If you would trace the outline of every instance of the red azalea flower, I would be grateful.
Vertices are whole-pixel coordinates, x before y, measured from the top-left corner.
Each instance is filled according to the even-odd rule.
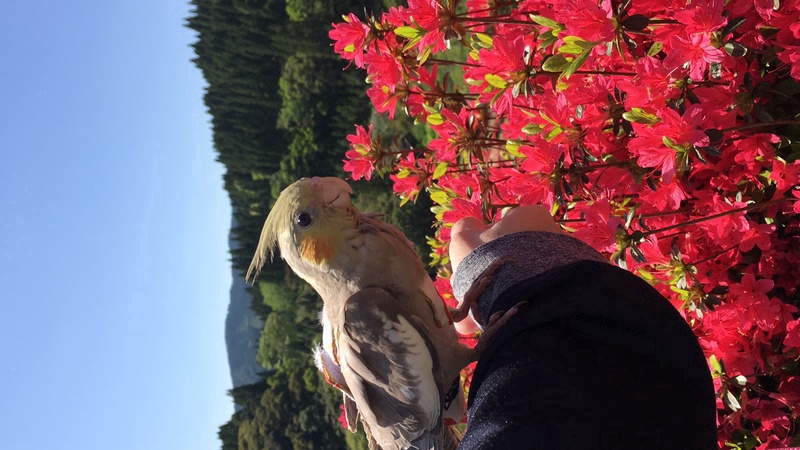
[[[704,80],[706,71],[708,70],[709,64],[722,62],[725,56],[725,53],[712,45],[710,38],[704,34],[671,34],[664,42],[664,50],[667,55],[664,61],[664,65],[668,68],[673,70],[681,68],[685,64],[689,63],[689,74],[692,80],[699,81]]]
[[[340,404],[340,414],[338,418],[338,421],[343,428],[348,429],[348,423],[347,425],[346,415],[343,403],[341,406]]]
[[[373,84],[373,86],[367,89],[367,94],[371,101],[377,112],[382,114],[388,112],[389,119],[393,119],[397,108],[398,103],[401,99],[401,96],[394,93],[391,86]]]
[[[768,250],[771,246],[771,235],[776,231],[776,226],[771,224],[758,224],[760,225],[751,226],[742,238],[738,248],[742,252],[747,252],[751,250],[756,246],[762,250]]]
[[[774,281],[767,279],[757,280],[754,275],[749,273],[744,275],[740,283],[734,283],[729,286],[729,295],[739,300],[745,300],[749,303],[766,302],[768,299],[767,293],[774,287]]]
[[[444,32],[439,28],[442,23],[440,19],[440,6],[438,0],[409,0],[407,12],[409,17],[409,24],[416,27],[417,26],[421,27],[424,35],[416,46],[422,52],[430,50],[433,54],[447,49],[447,45]]]
[[[368,51],[364,59],[369,79],[373,83],[377,85],[392,86],[396,85],[403,79],[406,69],[403,64],[405,60],[403,46],[391,37],[384,40],[375,41],[375,44],[368,47]]]
[[[770,179],[776,182],[776,186],[780,195],[787,190],[795,186],[800,185],[800,160],[788,164],[780,158],[776,158],[773,163],[773,169],[770,175]]]
[[[358,180],[363,177],[370,181],[372,173],[375,169],[375,161],[380,156],[373,147],[373,142],[371,138],[372,128],[372,124],[367,131],[361,126],[356,126],[356,134],[346,136],[351,145],[351,149],[345,153],[344,170],[351,173],[353,179]]]
[[[700,101],[700,105],[706,115],[705,127],[718,129],[731,128],[736,125],[737,117],[741,112],[739,107],[735,100],[735,88],[726,85],[724,86],[701,86],[693,89],[693,93]]]
[[[749,230],[749,224],[743,212],[726,214],[716,218],[704,221],[699,223],[698,226],[707,233],[708,237],[722,245],[728,245],[731,243],[740,241],[743,233]],[[695,210],[699,217],[705,217],[723,214],[738,208],[745,206],[745,204],[740,202],[729,203],[725,198],[713,193],[710,197],[698,200],[695,204]]]
[[[745,167],[750,174],[757,175],[761,172],[763,163],[768,163],[774,159],[775,155],[775,151],[772,144],[778,143],[781,139],[777,136],[769,133],[761,133],[746,137],[734,143],[735,151],[734,161]]]
[[[607,199],[603,198],[594,202],[590,205],[584,205],[580,209],[584,216],[585,221],[581,226],[574,234],[575,237],[587,243],[599,251],[603,252],[612,253],[617,250],[616,234],[619,227],[623,224],[622,220],[616,217],[611,214],[611,204]],[[575,212],[579,212],[577,207]]]
[[[624,103],[627,109],[647,105],[658,106],[666,104],[666,100],[673,98],[681,93],[675,84],[674,71],[666,68],[659,59],[647,56],[636,61],[636,75],[632,79],[627,77],[617,80],[617,86],[626,93]]]
[[[329,31],[329,36],[334,42],[334,51],[346,60],[355,62],[356,66],[360,68],[364,68],[364,51],[370,30],[368,26],[363,23],[351,12],[346,18],[344,23],[332,24],[333,30]]]
[[[783,50],[777,54],[779,60],[791,66],[791,75],[795,80],[800,80],[800,46],[794,46],[786,45]]]
[[[566,28],[565,34],[575,36],[590,42],[606,42],[614,39],[615,26],[612,20],[612,9],[610,0],[602,0],[598,6],[597,0],[561,0],[552,3],[555,11],[556,20],[564,24]]]
[[[643,189],[639,192],[639,196],[643,203],[655,208],[656,211],[673,211],[679,209],[683,200],[688,198],[687,194],[679,181],[673,178],[670,182],[661,184],[654,192],[652,189]]]
[[[389,175],[393,182],[393,190],[402,198],[408,200],[414,200],[419,193],[422,187],[427,185],[429,174],[423,167],[425,166],[425,160],[415,158],[414,153],[409,151],[405,159],[400,160],[397,166],[397,173]]]
[[[443,300],[448,307],[454,308],[458,306],[458,302],[455,298],[452,291],[452,287],[449,279],[445,279],[438,276],[434,281],[434,285]]]
[[[756,433],[763,441],[768,442],[770,437],[774,437],[779,441],[787,437],[790,425],[790,421],[786,413],[781,408],[785,406],[779,402],[774,400],[755,399],[750,406],[755,410],[749,415],[751,419],[760,421],[760,427]]]
[[[470,110],[464,108],[457,114],[448,109],[441,109],[442,123],[430,126],[440,136],[428,144],[429,149],[434,150],[436,161],[455,161],[458,154],[467,154],[483,145],[478,127],[480,120],[476,118]]]
[[[525,205],[532,205],[541,204],[551,209],[555,199],[552,191],[550,188],[550,177],[548,174],[524,171],[515,171],[513,175],[504,183],[504,187],[507,192],[513,196],[519,199],[519,203]]]
[[[345,171],[351,173],[352,180],[360,180],[363,176],[366,180],[370,180],[372,174],[375,169],[374,165],[372,161],[363,157],[356,152],[351,150],[352,151],[347,151],[345,155],[347,159],[343,160],[344,163],[343,168]]]
[[[579,133],[573,124],[571,114],[575,108],[575,104],[570,104],[565,94],[557,93],[553,98],[547,99],[540,99],[541,103],[538,114],[539,116],[538,120],[531,120],[535,123],[542,126],[542,135],[546,137],[547,141],[554,143],[570,142],[579,136]]]
[[[723,15],[723,11],[725,4],[725,0],[707,0],[701,3],[695,4],[690,8],[682,10],[675,13],[674,17],[681,25],[684,31],[688,34],[702,34],[707,35],[721,28],[727,23],[727,19]]]
[[[792,348],[796,349],[800,352],[800,319],[796,319],[786,323],[786,331],[787,333],[784,339],[783,343],[787,348],[787,350]]]
[[[651,126],[636,123],[632,124],[638,136],[629,141],[629,150],[638,157],[638,164],[643,167],[652,167],[660,170],[665,183],[669,183],[676,172],[675,161],[676,155],[674,146],[688,150],[689,146],[703,147],[708,145],[709,137],[698,128],[702,123],[704,115],[702,109],[699,105],[695,104],[688,107],[682,116],[670,108],[663,108],[656,113],[662,120]]]
[[[525,36],[519,33],[514,33],[505,35],[496,35],[493,40],[492,48],[479,50],[480,67],[471,67],[465,70],[465,78],[473,80],[472,85],[473,91],[480,94],[480,101],[491,105],[497,114],[505,114],[513,102],[513,89],[509,87],[515,83],[526,78],[527,69],[524,58],[527,47],[532,48],[531,44],[526,44]],[[504,90],[504,95],[496,97],[498,90]]]
[[[475,192],[469,199],[460,198],[456,198],[451,201],[451,205],[452,209],[444,213],[442,219],[444,223],[452,224],[465,217],[474,217],[481,220],[483,216],[481,205],[481,196],[479,192]]]
[[[507,80],[513,74],[526,70],[524,59],[525,42],[521,34],[495,36],[493,40],[491,49],[482,49],[479,53],[479,59],[482,65],[488,72]]]

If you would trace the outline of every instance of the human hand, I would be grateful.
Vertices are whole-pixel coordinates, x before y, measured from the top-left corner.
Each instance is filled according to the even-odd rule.
[[[522,206],[514,209],[505,214],[501,220],[487,225],[473,217],[467,217],[458,221],[453,225],[449,250],[452,271],[454,275],[461,262],[472,250],[501,236],[524,231],[544,231],[558,233],[564,232],[551,216],[546,208],[538,206]],[[454,324],[459,333],[469,335],[481,330],[478,324],[469,315],[467,318]]]

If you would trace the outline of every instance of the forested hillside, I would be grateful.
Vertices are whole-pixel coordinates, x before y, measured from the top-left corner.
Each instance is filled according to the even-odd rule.
[[[225,165],[224,183],[232,204],[231,256],[234,273],[244,273],[253,255],[264,220],[275,197],[285,186],[303,176],[324,175],[342,176],[342,158],[347,147],[346,135],[353,132],[353,124],[372,121],[362,74],[344,69],[345,63],[333,54],[327,34],[332,21],[340,20],[342,13],[364,9],[381,10],[383,3],[370,4],[324,0],[237,0],[229,1],[193,0],[194,13],[186,25],[198,33],[195,62],[208,81],[205,103],[212,118],[214,142],[219,161]],[[359,448],[364,445],[338,424],[340,395],[326,384],[312,364],[311,347],[321,337],[317,316],[322,304],[317,295],[279,260],[267,265],[254,286],[250,287],[251,307],[264,323],[259,341],[246,344],[258,347],[257,361],[264,368],[257,382],[235,387],[230,394],[239,407],[229,422],[221,426],[219,434],[225,449],[312,449]],[[432,220],[425,198],[400,209],[388,182],[374,180],[370,183],[353,183],[361,209],[387,212],[387,219],[402,227],[416,243],[421,243]],[[226,332],[230,343],[242,345],[230,328]],[[238,323],[229,316],[228,326]]]

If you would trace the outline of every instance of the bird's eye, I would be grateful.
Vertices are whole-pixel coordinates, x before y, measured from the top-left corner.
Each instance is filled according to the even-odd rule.
[[[311,216],[307,213],[302,213],[298,215],[296,220],[298,225],[299,225],[304,228],[309,226],[310,225],[312,221]]]

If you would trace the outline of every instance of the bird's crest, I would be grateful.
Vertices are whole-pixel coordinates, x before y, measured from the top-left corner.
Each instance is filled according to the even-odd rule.
[[[268,257],[272,260],[281,232],[289,232],[294,214],[303,200],[305,195],[304,185],[301,181],[294,183],[283,190],[273,206],[264,224],[256,251],[246,275],[246,280],[250,281],[252,275],[254,283]]]

